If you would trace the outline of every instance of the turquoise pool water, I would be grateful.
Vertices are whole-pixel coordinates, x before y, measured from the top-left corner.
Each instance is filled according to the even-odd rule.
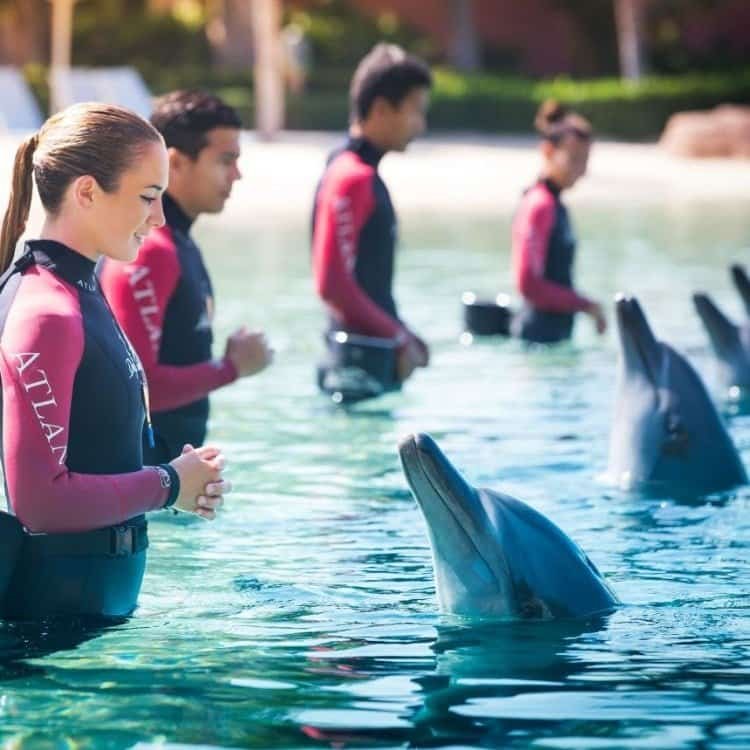
[[[244,321],[266,327],[278,350],[273,370],[215,394],[212,436],[227,452],[237,490],[217,522],[153,522],[150,565],[136,617],[69,648],[0,666],[0,741],[14,748],[127,748],[139,743],[167,742],[232,747],[279,747],[747,748],[750,742],[750,488],[696,502],[624,494],[603,484],[615,375],[614,333],[599,342],[582,319],[573,344],[550,351],[524,351],[512,341],[459,345],[459,295],[468,288],[491,292],[508,287],[508,216],[449,218],[405,217],[397,289],[404,316],[433,343],[434,366],[414,378],[402,392],[345,412],[326,404],[312,383],[323,318],[310,290],[306,224],[232,231],[214,220],[199,227],[219,296],[217,327],[221,336]],[[544,623],[474,624],[437,614],[429,550],[421,518],[402,477],[394,446],[401,434],[429,431],[470,480],[516,495],[547,514],[587,551],[627,605],[603,620],[579,625]],[[682,204],[575,209],[581,241],[578,274],[582,286],[607,300],[618,290],[638,293],[657,332],[685,352],[711,383],[711,356],[688,295],[698,287],[709,291],[736,316],[741,312],[726,269],[730,261],[750,261],[750,222],[745,205]],[[41,640],[27,635],[4,626],[0,631],[0,650],[18,655]],[[734,413],[729,426],[748,466],[750,462],[750,417]],[[60,646],[55,633],[41,634],[42,648]]]

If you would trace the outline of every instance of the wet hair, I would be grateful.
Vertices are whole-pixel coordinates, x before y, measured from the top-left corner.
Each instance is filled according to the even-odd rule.
[[[99,103],[84,103],[74,105],[50,117],[35,134],[28,137],[17,149],[13,169],[11,192],[0,235],[0,272],[4,271],[11,263],[17,242],[24,231],[29,214],[34,181],[45,211],[53,216],[58,212],[67,188],[77,178],[86,175],[92,176],[104,192],[116,192],[121,174],[130,168],[149,143],[161,143],[162,139],[158,132],[150,123],[131,111],[121,107]]]
[[[242,122],[236,110],[218,97],[208,92],[187,89],[170,92],[156,99],[151,117],[151,122],[163,136],[167,146],[174,148],[195,160],[208,143],[206,135],[212,129],[220,127],[241,129]]]
[[[592,136],[592,130],[590,122],[563,104],[555,100],[546,100],[539,106],[534,122],[535,128],[542,138],[558,145],[566,134],[572,134],[582,140],[590,140]]]
[[[422,87],[430,88],[432,84],[432,75],[426,63],[415,56],[409,54],[395,44],[379,43],[362,59],[356,69],[350,85],[350,116],[353,121],[360,121],[366,119],[377,97],[383,97],[394,107],[398,106],[410,93],[413,89]]]

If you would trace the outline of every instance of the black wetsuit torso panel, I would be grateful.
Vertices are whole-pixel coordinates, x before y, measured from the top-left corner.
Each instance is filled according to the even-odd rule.
[[[213,299],[213,288],[199,248],[188,233],[192,223],[170,196],[164,195],[165,216],[175,244],[180,266],[179,280],[166,308],[159,353],[159,362],[166,365],[185,366],[209,361],[212,357],[213,331],[207,308]],[[209,414],[209,398],[206,396],[182,407],[154,413],[153,420],[156,431],[170,446],[170,454],[178,455],[182,446],[176,444],[188,442],[195,446],[202,445],[205,439]]]
[[[95,273],[95,263],[55,242],[39,240],[27,243],[30,250],[45,254],[50,262],[44,266],[77,290],[84,335],[84,351],[75,376],[71,405],[66,464],[71,471],[87,474],[116,474],[137,471],[142,468],[142,441],[145,415],[141,385],[140,369],[100,290]]]
[[[345,145],[330,155],[326,172],[320,182],[329,178],[332,165],[344,155],[354,154],[357,161],[372,168],[371,187],[373,203],[356,240],[355,259],[353,273],[357,283],[377,306],[398,320],[397,308],[392,292],[397,232],[397,219],[388,189],[377,171],[383,153],[364,138],[350,138]],[[314,233],[320,188],[320,183],[315,197],[312,227]],[[337,170],[335,179],[344,181],[347,177],[347,169]],[[332,330],[341,328],[341,324],[332,319],[330,325]]]
[[[573,289],[573,267],[575,258],[576,240],[567,209],[561,201],[559,188],[548,180],[544,183],[554,198],[555,214],[554,223],[549,237],[543,278],[568,289]],[[531,304],[528,300],[524,300],[522,307],[516,314],[510,328],[514,335],[529,341],[543,343],[551,343],[571,338],[574,322],[574,312],[552,312],[539,309]]]

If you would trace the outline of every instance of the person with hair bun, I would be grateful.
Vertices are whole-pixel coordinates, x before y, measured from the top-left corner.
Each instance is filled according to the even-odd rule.
[[[2,455],[9,514],[0,514],[0,616],[25,620],[64,616],[126,617],[135,608],[147,560],[146,512],[171,507],[212,519],[231,485],[222,478],[224,459],[217,448],[186,446],[176,460],[157,466],[142,466],[142,433],[150,429],[148,391],[140,361],[119,327],[100,290],[94,267],[101,256],[123,261],[133,260],[146,233],[165,222],[160,200],[168,179],[167,153],[162,137],[149,123],[124,108],[100,104],[77,104],[53,116],[18,148],[14,166],[12,188],[0,239],[0,376],[2,383]],[[34,182],[45,213],[39,239],[27,241],[23,254],[13,263],[14,250],[27,222]]]
[[[525,192],[513,222],[512,233],[513,270],[518,290],[523,298],[523,306],[516,314],[511,324],[511,333],[531,342],[551,343],[571,338],[575,313],[582,312],[591,317],[599,334],[606,332],[607,323],[601,306],[574,289],[572,274],[576,242],[566,209],[561,200],[561,193],[575,184],[586,172],[592,137],[592,127],[586,119],[555,101],[546,101],[541,106],[535,120],[535,126],[541,137],[542,172],[537,183]]]

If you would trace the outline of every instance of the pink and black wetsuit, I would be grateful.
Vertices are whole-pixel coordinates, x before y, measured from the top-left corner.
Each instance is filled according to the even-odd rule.
[[[378,172],[378,164],[384,154],[364,138],[350,138],[345,147],[332,154],[317,190],[314,207],[312,249],[313,270],[317,293],[327,306],[330,316],[330,329],[394,340],[401,346],[413,335],[399,318],[392,292],[396,236],[397,232],[396,217],[388,191]]]
[[[210,392],[235,380],[238,375],[229,360],[212,361],[212,342],[213,290],[201,253],[189,233],[192,221],[168,194],[164,196],[165,225],[150,234],[140,249],[136,260],[126,265],[105,259],[99,270],[101,284],[119,322],[134,346],[143,364],[149,384],[156,440],[156,450],[145,449],[146,458],[155,463],[167,461],[179,455],[184,444],[202,445],[206,435]]]
[[[592,303],[573,289],[572,273],[576,242],[565,206],[561,202],[559,189],[551,180],[541,180],[526,192],[514,219],[512,231],[513,265],[517,288],[524,300],[524,304],[513,320],[511,328],[514,335],[533,342],[554,342],[569,338],[572,333],[574,314],[587,308]]]
[[[0,376],[2,380],[2,443],[7,497],[10,510],[29,531],[44,535],[29,537],[15,577],[10,612],[13,616],[64,614],[126,614],[134,607],[145,564],[145,512],[160,509],[176,497],[179,483],[172,467],[143,466],[141,449],[145,414],[141,366],[114,319],[97,282],[94,262],[54,241],[28,242],[26,254],[16,263],[0,293]],[[112,553],[128,559],[123,565],[110,564]],[[113,532],[130,528],[125,535]]]

